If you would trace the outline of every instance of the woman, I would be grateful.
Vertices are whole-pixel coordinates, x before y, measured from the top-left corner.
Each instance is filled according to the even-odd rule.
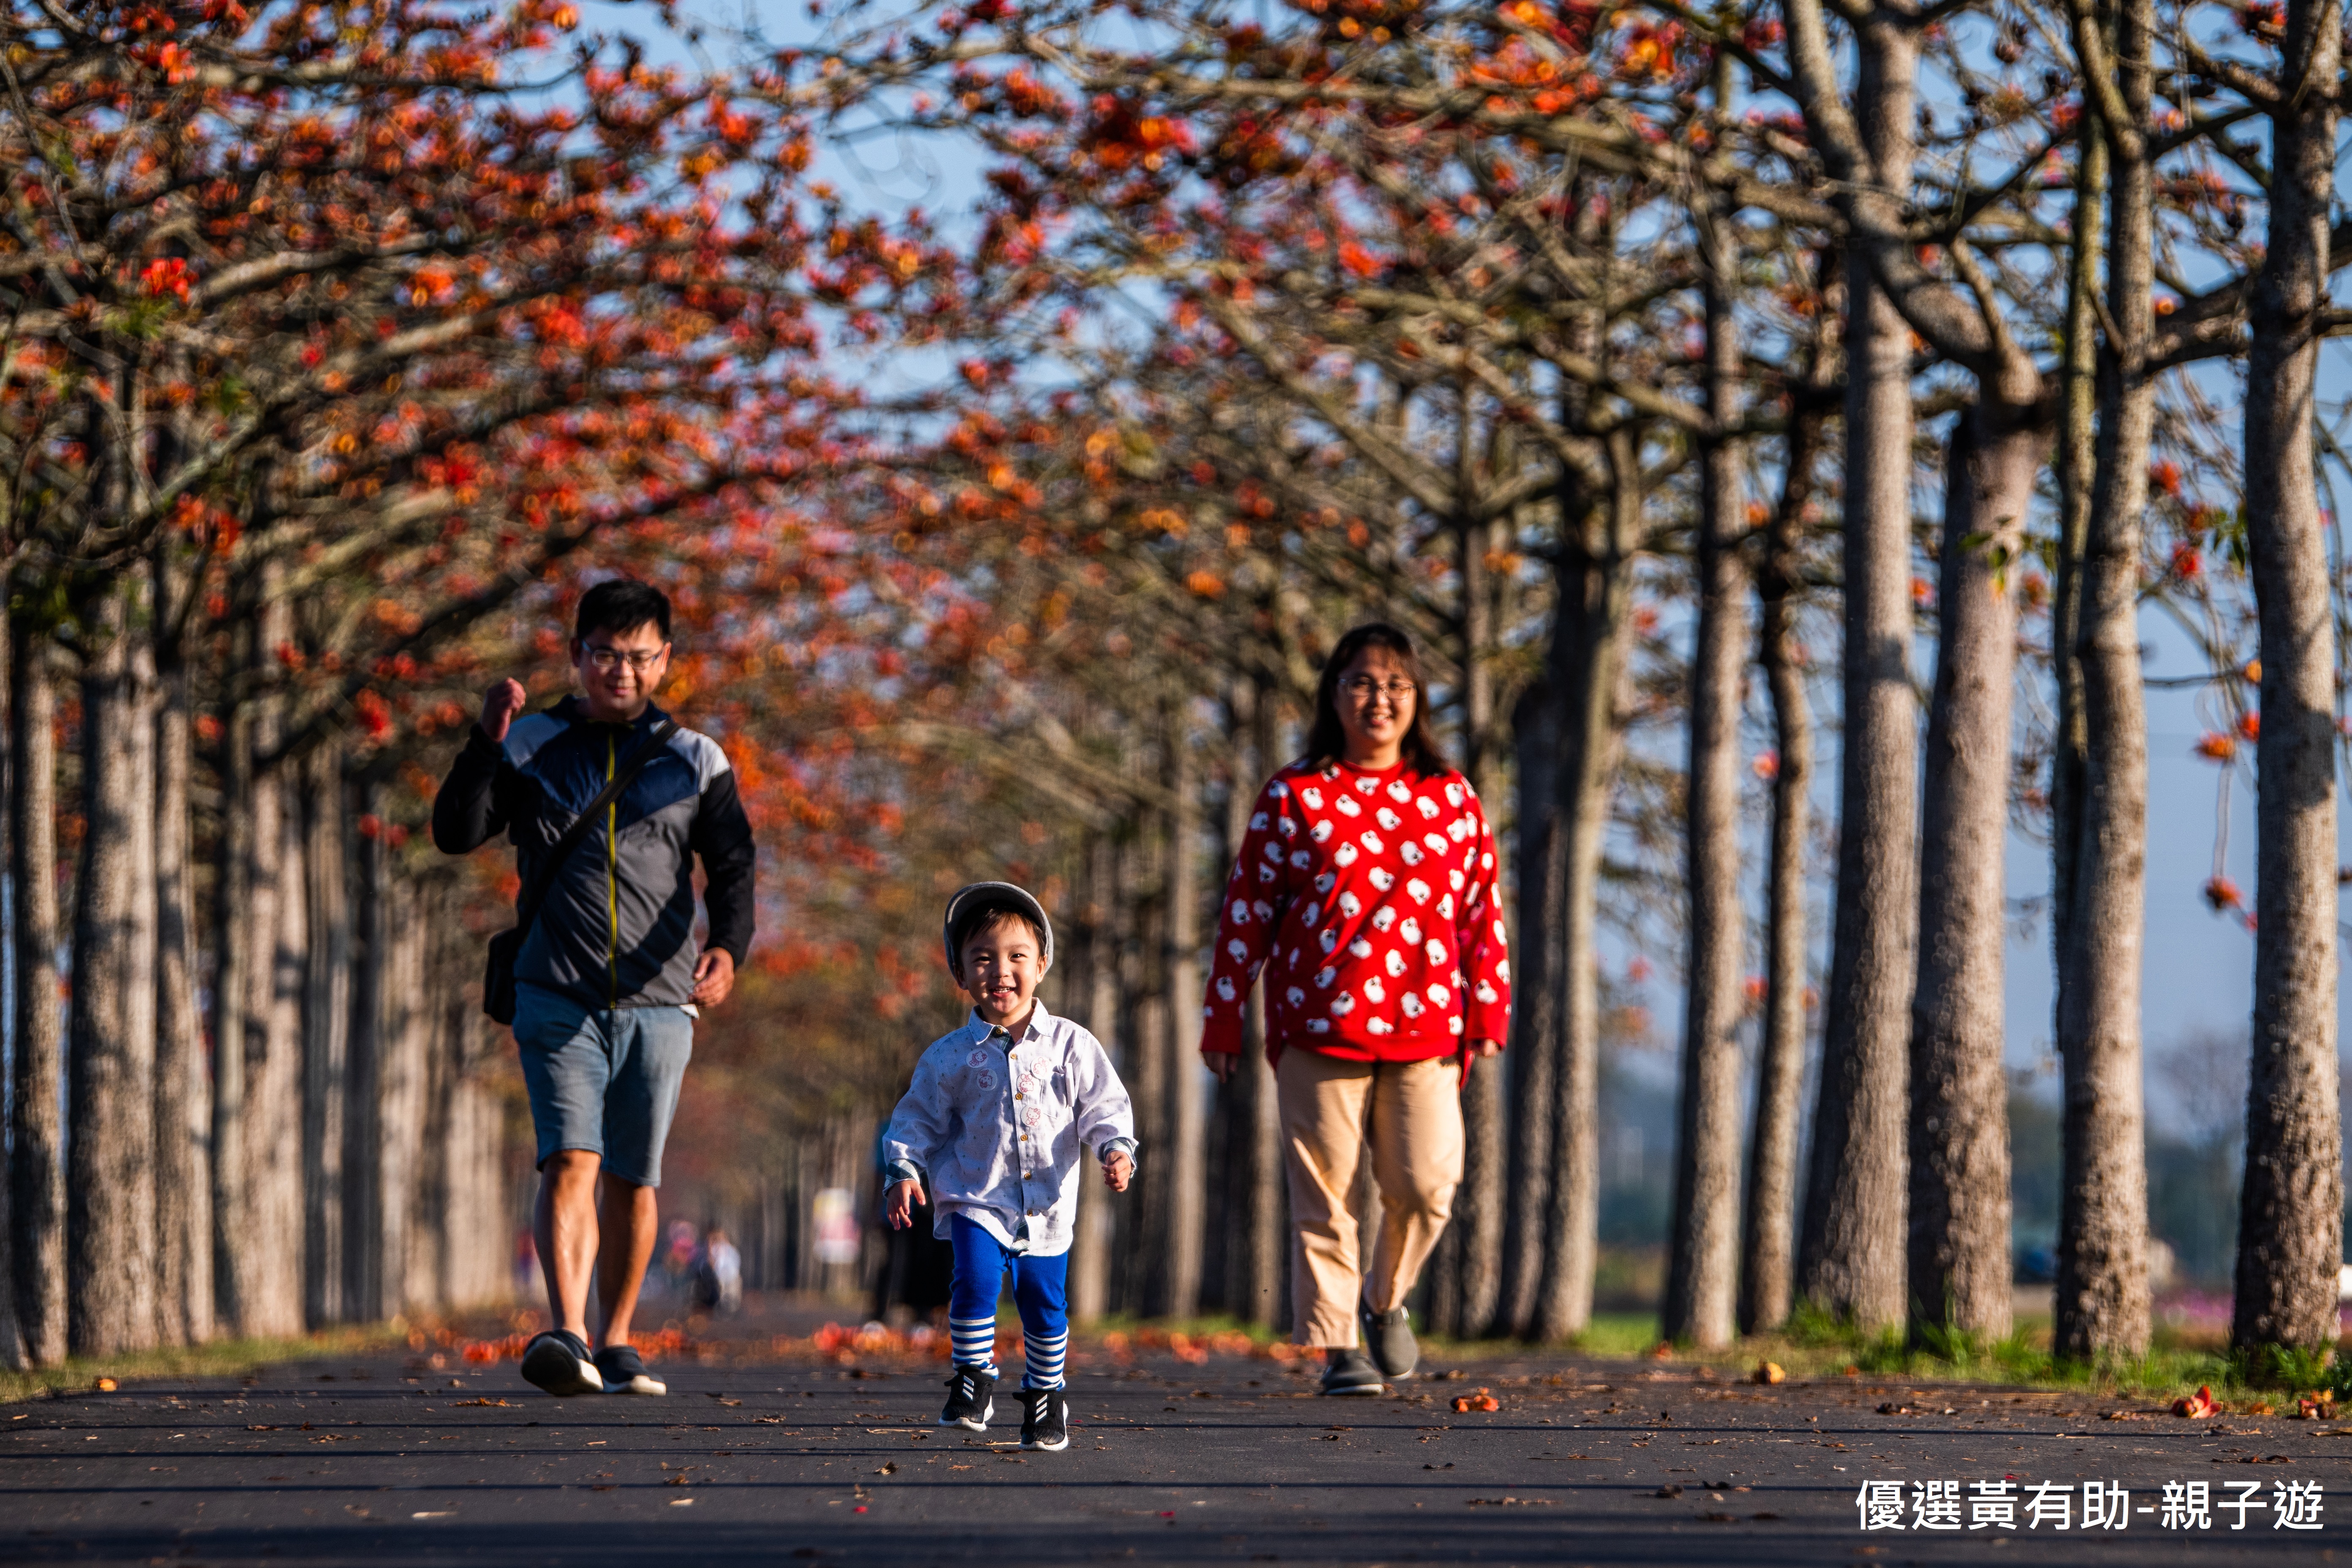
[[[1250,986],[1265,965],[1267,1050],[1275,1068],[1293,1227],[1294,1342],[1326,1351],[1323,1394],[1371,1394],[1412,1372],[1419,1355],[1403,1304],[1447,1220],[1465,1157],[1459,1089],[1473,1058],[1495,1055],[1508,1030],[1508,973],[1493,836],[1467,781],[1445,763],[1428,725],[1425,684],[1409,637],[1392,626],[1372,623],[1342,637],[1322,673],[1306,758],[1281,770],[1262,791],[1225,892],[1204,1017],[1203,1053],[1222,1080],[1235,1070]],[[1369,1153],[1381,1212],[1369,1276],[1362,1268],[1349,1194]]]

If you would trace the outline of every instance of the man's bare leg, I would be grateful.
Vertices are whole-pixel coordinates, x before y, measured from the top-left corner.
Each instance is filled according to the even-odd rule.
[[[558,1151],[544,1163],[534,1216],[535,1237],[555,1326],[588,1341],[587,1311],[590,1282],[599,1256],[600,1232],[596,1196],[601,1155],[585,1150]]]
[[[601,1230],[607,1242],[596,1257],[598,1293],[604,1317],[602,1343],[606,1346],[628,1344],[633,1317],[658,1231],[657,1194],[656,1187],[627,1182],[606,1172],[601,1181]]]

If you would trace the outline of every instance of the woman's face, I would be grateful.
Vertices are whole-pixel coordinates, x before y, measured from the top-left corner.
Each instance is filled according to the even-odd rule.
[[[1402,660],[1389,648],[1370,645],[1361,649],[1340,674],[1336,690],[1337,714],[1349,742],[1349,761],[1384,765],[1393,761],[1413,722],[1417,693]]]

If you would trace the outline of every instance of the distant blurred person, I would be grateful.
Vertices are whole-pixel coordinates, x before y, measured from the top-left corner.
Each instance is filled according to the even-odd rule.
[[[672,1222],[667,1230],[667,1243],[659,1261],[658,1269],[664,1291],[676,1304],[691,1307],[694,1303],[694,1292],[699,1256],[698,1231],[692,1222],[680,1219]]]
[[[494,684],[434,804],[433,841],[446,854],[467,854],[503,832],[518,849],[518,926],[491,942],[484,1009],[513,1027],[535,1128],[541,1181],[534,1231],[555,1326],[532,1340],[521,1363],[524,1378],[551,1394],[665,1393],[631,1344],[632,1319],[656,1235],[661,1157],[691,1050],[694,1018],[728,997],[753,931],[753,837],[728,758],[710,738],[678,725],[652,703],[671,659],[669,600],[654,586],[621,578],[594,585],[581,599],[569,647],[578,691],[543,711],[524,716],[526,689],[512,678]],[[603,1310],[602,1348],[591,1354],[588,1300],[592,1275]],[[707,942],[697,944],[696,858],[706,873]]]
[[[707,1233],[697,1273],[696,1301],[705,1310],[728,1316],[740,1311],[742,1295],[740,1255],[721,1227],[712,1226]]]

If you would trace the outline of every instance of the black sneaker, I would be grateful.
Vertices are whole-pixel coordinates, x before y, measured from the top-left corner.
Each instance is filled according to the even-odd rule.
[[[1326,1395],[1376,1396],[1382,1393],[1383,1380],[1380,1370],[1362,1349],[1332,1349],[1327,1352],[1327,1364],[1321,1378],[1318,1392]]]
[[[992,1395],[995,1376],[977,1367],[958,1365],[948,1382],[949,1398],[937,1424],[942,1426],[960,1426],[975,1432],[984,1432],[993,1413]]]
[[[667,1385],[646,1371],[640,1355],[632,1345],[607,1345],[593,1358],[607,1393],[648,1395],[665,1395]]]
[[[557,1330],[540,1333],[529,1343],[520,1368],[526,1380],[549,1394],[562,1396],[601,1393],[605,1388],[601,1374],[583,1341],[566,1331]]]
[[[1376,1312],[1367,1303],[1360,1305],[1360,1317],[1364,1338],[1370,1355],[1383,1374],[1391,1381],[1410,1378],[1418,1363],[1418,1344],[1409,1326],[1407,1308],[1400,1306],[1385,1313]]]
[[[1066,1401],[1061,1389],[1024,1387],[1020,1391],[1024,1413],[1021,1446],[1024,1450],[1060,1451],[1069,1447],[1066,1427]]]

